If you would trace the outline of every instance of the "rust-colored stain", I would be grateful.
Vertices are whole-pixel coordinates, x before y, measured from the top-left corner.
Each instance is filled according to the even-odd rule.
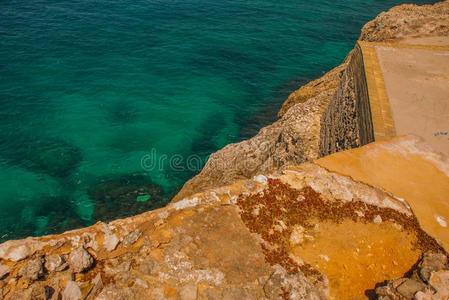
[[[237,203],[241,210],[241,218],[252,233],[257,233],[265,241],[261,244],[267,262],[273,265],[279,264],[291,273],[302,272],[312,280],[320,278],[324,274],[330,279],[331,295],[339,299],[349,299],[353,296],[365,298],[365,291],[373,289],[376,283],[402,275],[417,261],[422,252],[429,249],[441,251],[441,247],[436,242],[420,229],[416,219],[388,208],[381,208],[359,201],[344,202],[337,199],[331,201],[324,199],[310,187],[296,190],[276,179],[269,179],[267,188],[260,193],[247,196],[240,196]],[[291,244],[292,231],[299,226],[304,229],[308,237],[299,246]],[[380,224],[374,224],[373,220],[378,216],[385,221]],[[327,258],[329,259],[329,264],[319,261]],[[354,257],[357,248],[359,257]],[[350,282],[354,288],[348,289]],[[348,248],[353,252],[347,253]]]

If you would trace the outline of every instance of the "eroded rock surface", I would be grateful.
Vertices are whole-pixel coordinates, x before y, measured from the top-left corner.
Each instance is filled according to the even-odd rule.
[[[427,36],[449,36],[449,30],[448,18],[449,12],[449,1],[446,0],[432,5],[424,5],[420,6],[412,4],[407,4],[394,7],[387,12],[382,13],[373,20],[369,22],[363,27],[360,39],[364,41],[374,42],[385,41],[389,41],[406,38],[411,38]]]
[[[395,279],[388,282],[382,286],[376,288],[375,292],[379,299],[384,300],[407,299],[429,299],[433,300],[442,299],[448,299],[449,295],[449,268],[447,256],[441,253],[426,252],[420,260],[418,265],[410,271],[408,277]]]

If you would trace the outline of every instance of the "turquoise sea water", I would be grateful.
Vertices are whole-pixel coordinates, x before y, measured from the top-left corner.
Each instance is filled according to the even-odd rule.
[[[381,11],[405,1],[344,0],[340,1],[270,0],[159,0],[107,1],[101,0],[21,1],[1,0],[0,5],[0,240],[52,233],[134,214],[164,205],[186,180],[199,170],[185,170],[183,161],[178,168],[170,168],[168,160],[175,155],[184,159],[195,154],[203,160],[211,153],[227,144],[249,137],[264,125],[274,120],[278,108],[289,92],[340,63],[353,46],[362,25]],[[156,167],[142,166],[142,159],[152,155],[161,161]]]

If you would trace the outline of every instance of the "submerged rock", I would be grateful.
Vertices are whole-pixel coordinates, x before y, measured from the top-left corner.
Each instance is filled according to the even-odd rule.
[[[41,138],[27,138],[21,141],[15,152],[8,155],[10,161],[21,166],[31,170],[37,172],[60,178],[64,178],[71,174],[78,167],[82,160],[82,154],[80,149],[74,145],[62,139],[43,137]]]
[[[105,177],[99,179],[99,182],[89,189],[88,193],[89,197],[95,201],[95,206],[94,219],[108,221],[123,216],[131,215],[159,207],[164,203],[164,193],[161,187],[153,183],[150,177],[138,174],[128,174],[126,175]]]

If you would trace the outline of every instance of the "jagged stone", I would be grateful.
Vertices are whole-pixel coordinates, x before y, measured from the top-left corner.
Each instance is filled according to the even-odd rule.
[[[111,251],[115,250],[120,242],[120,241],[116,234],[113,233],[113,232],[109,226],[110,225],[104,224],[103,223],[104,240],[103,244],[106,250],[110,252]]]
[[[449,23],[447,20],[449,13],[449,6],[447,1],[442,1],[433,5],[428,5],[420,6],[413,4],[400,5],[380,14],[373,20],[369,22],[363,27],[360,39],[367,41],[389,41],[408,37],[425,36],[449,36]]]
[[[101,274],[97,274],[95,278],[92,280],[92,284],[93,286],[88,295],[86,298],[86,300],[96,299],[95,298],[96,296],[103,288],[104,287],[102,279]]]
[[[45,267],[48,271],[53,272],[59,272],[65,270],[68,266],[68,264],[65,259],[62,255],[49,255],[51,256],[46,256],[45,263]]]
[[[8,266],[1,264],[0,265],[0,280],[4,279],[7,275],[9,275],[10,272],[10,268]]]
[[[114,234],[106,234],[104,238],[104,245],[107,251],[111,251],[115,250],[119,243],[119,241],[118,237]]]
[[[94,258],[90,255],[91,254],[82,247],[79,247],[70,253],[69,258],[69,264],[73,271],[77,273],[80,273],[90,269],[93,266],[94,262]]]
[[[138,230],[135,230],[128,234],[123,240],[123,244],[127,246],[134,244],[140,237],[142,234],[142,232]]]
[[[379,299],[384,299],[381,297],[386,297],[393,300],[398,299],[404,299],[427,300],[447,299],[449,296],[449,272],[447,264],[448,257],[442,253],[438,253],[430,251],[424,254],[410,276],[412,278],[400,278],[386,283],[386,285],[376,288],[375,292]],[[428,281],[419,281],[423,277],[428,278]]]
[[[434,295],[434,293],[430,291],[422,292],[420,291],[415,294],[413,299],[416,300],[435,300]]]
[[[72,281],[68,281],[66,286],[62,294],[62,300],[78,300],[82,299],[82,293],[80,288],[76,282]]]
[[[429,283],[436,291],[436,295],[437,295],[443,299],[448,299],[449,297],[449,270],[443,270],[445,271],[440,270],[432,273],[430,279],[429,278]]]
[[[43,257],[39,257],[34,259],[27,262],[23,268],[19,271],[19,275],[29,280],[30,281],[34,281],[40,279],[44,274],[44,262],[45,262]]]
[[[409,298],[409,299],[413,298],[415,294],[419,291],[424,291],[426,287],[427,286],[423,283],[419,281],[411,279],[407,279],[397,287],[397,289],[398,293],[404,297]]]
[[[419,265],[419,275],[421,279],[425,282],[428,282],[432,273],[433,272],[442,270],[446,268],[447,268],[448,259],[444,254],[440,253],[428,252],[430,253],[425,253],[422,260]]]
[[[28,257],[32,254],[31,248],[25,245],[20,245],[15,247],[6,255],[2,255],[2,258],[11,260],[16,262],[19,261],[20,261]]]

